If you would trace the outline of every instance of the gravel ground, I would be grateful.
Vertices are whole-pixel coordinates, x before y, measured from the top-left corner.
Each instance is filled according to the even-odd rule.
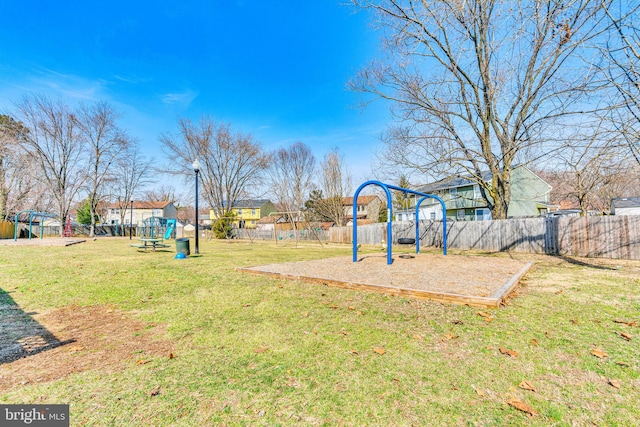
[[[525,268],[527,262],[504,258],[475,256],[419,254],[410,258],[394,255],[392,265],[387,265],[386,254],[363,255],[357,263],[352,262],[352,256],[310,261],[292,262],[243,268],[251,272],[290,276],[296,278],[310,278],[338,282],[399,288],[438,293],[446,293],[470,296],[490,297],[511,279]]]

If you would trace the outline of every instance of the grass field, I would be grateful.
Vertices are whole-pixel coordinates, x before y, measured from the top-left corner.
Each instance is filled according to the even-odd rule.
[[[563,425],[638,426],[640,414],[640,262],[549,257],[520,254],[473,254],[490,258],[507,256],[536,262],[506,306],[493,311],[339,289],[240,273],[233,268],[350,254],[350,247],[276,247],[273,243],[201,242],[201,256],[175,261],[173,252],[140,253],[128,246],[128,238],[91,240],[71,247],[0,247],[0,346],[12,338],[8,312],[19,310],[25,323],[44,323],[48,318],[81,323],[95,338],[49,350],[0,366],[0,403],[70,403],[72,425],[163,426],[228,425],[532,426]],[[48,364],[60,372],[44,373]]]

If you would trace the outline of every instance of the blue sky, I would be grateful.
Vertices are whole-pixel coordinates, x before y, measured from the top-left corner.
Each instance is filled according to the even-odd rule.
[[[156,137],[162,132],[174,132],[178,115],[197,120],[205,114],[230,124],[235,130],[252,134],[269,150],[301,141],[311,146],[317,158],[321,159],[332,147],[339,146],[353,174],[355,185],[370,177],[370,167],[379,137],[389,119],[386,105],[377,102],[363,111],[356,107],[362,96],[346,90],[346,82],[373,58],[378,47],[378,35],[369,27],[369,17],[338,0],[302,1],[189,1],[123,1],[99,2],[74,0],[60,2],[38,1],[28,2],[0,1],[0,112],[10,112],[14,101],[29,93],[60,95],[71,104],[104,100],[123,113],[122,125],[141,141],[144,154],[160,161],[165,160]]]

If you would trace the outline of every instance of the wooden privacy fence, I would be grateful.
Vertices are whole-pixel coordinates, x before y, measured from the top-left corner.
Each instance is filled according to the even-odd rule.
[[[325,230],[316,230],[312,231],[307,229],[295,230],[275,230],[275,235],[273,230],[238,229],[234,230],[235,236],[240,239],[273,240],[271,241],[315,241],[319,240],[325,242],[329,240],[329,233]]]
[[[447,231],[448,247],[455,249],[471,249],[493,251],[507,251],[591,257],[601,257],[621,259],[640,259],[640,215],[628,216],[610,216],[529,218],[487,221],[473,221],[447,222]],[[386,244],[386,223],[358,226],[358,244]],[[442,223],[438,221],[420,221],[421,246],[442,247]],[[397,238],[415,238],[415,224],[411,222],[394,222],[393,227],[393,244],[397,244]],[[329,241],[337,243],[351,243],[353,227],[335,227],[330,230]]]

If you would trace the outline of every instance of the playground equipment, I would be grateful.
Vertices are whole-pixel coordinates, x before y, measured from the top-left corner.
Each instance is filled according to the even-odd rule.
[[[29,212],[29,232],[28,239],[31,239],[32,235],[32,231],[33,219],[37,217],[43,218],[40,221],[40,239],[44,238],[43,237],[44,222],[43,219],[46,218],[54,218],[58,216],[51,213],[43,212],[39,212],[32,210],[25,210],[18,212],[15,217],[14,241],[17,241],[18,235],[18,222],[19,216],[23,213]]]
[[[325,247],[322,242],[315,229],[313,228],[308,220],[304,211],[299,210],[297,211],[287,211],[273,212],[269,213],[268,217],[277,216],[284,216],[288,219],[290,224],[291,224],[293,233],[289,234],[290,240],[295,238],[296,248],[298,244],[298,232],[297,223],[301,217],[304,223],[307,227],[313,234],[316,240],[320,243],[321,247]],[[275,243],[277,244],[278,240],[282,240],[282,236],[276,238],[277,234],[276,225],[275,220],[273,226],[274,224],[273,234]]]
[[[447,254],[446,212],[446,207],[444,202],[439,196],[424,193],[384,183],[374,180],[364,182],[354,193],[353,214],[353,235],[352,239],[353,249],[353,262],[358,262],[357,249],[358,251],[357,237],[357,202],[358,196],[362,189],[369,185],[376,185],[380,187],[385,191],[387,198],[387,264],[389,265],[393,263],[392,254],[392,229],[393,207],[390,189],[403,192],[406,194],[414,194],[422,197],[418,201],[415,208],[416,232],[415,242],[416,248],[416,254],[420,253],[419,211],[421,203],[428,198],[432,198],[440,202],[443,213],[443,255]]]

